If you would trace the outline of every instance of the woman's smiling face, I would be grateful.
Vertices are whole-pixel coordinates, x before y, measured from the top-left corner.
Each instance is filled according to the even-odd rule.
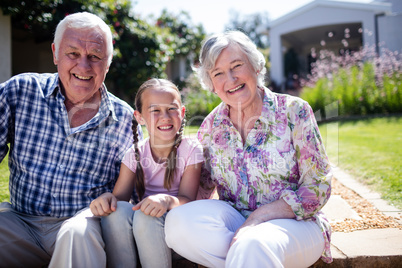
[[[237,109],[241,110],[253,103],[257,95],[257,74],[250,63],[245,53],[241,50],[239,46],[234,44],[231,44],[223,50],[216,61],[213,69],[209,71],[215,93],[220,97],[220,99],[228,105]]]

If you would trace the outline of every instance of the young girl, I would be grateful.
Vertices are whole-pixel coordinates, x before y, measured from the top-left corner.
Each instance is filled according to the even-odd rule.
[[[172,253],[165,243],[164,226],[164,221],[168,211],[185,203],[195,200],[199,184],[199,180],[203,156],[202,148],[198,141],[183,137],[185,108],[181,102],[180,92],[174,84],[167,80],[161,79],[152,79],[147,81],[139,88],[135,100],[136,110],[134,114],[136,120],[133,120],[134,146],[128,150],[122,161],[120,173],[114,189],[112,193],[105,193],[93,201],[90,206],[92,213],[97,216],[108,216],[102,218],[102,229],[107,257],[108,267],[130,267],[135,266],[138,260],[136,256],[136,245],[142,267],[172,267]],[[149,136],[146,140],[139,141],[137,131],[138,123],[146,126]],[[129,202],[134,186],[141,202],[133,206]]]

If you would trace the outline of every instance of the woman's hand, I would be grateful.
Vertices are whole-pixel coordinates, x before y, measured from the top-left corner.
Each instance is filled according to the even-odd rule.
[[[110,214],[116,210],[117,204],[117,199],[112,193],[108,192],[101,195],[97,198],[91,202],[90,207],[92,213],[96,216],[106,216]]]
[[[158,194],[150,196],[149,196],[142,200],[138,203],[131,209],[136,210],[141,210],[144,214],[149,215],[155,217],[160,217],[164,215],[167,211],[169,207],[169,200],[171,197],[170,195],[162,194]]]
[[[264,222],[275,219],[291,219],[295,218],[295,214],[291,208],[282,198],[278,200],[273,202],[262,206],[257,209],[251,213],[244,223],[237,229],[231,241],[230,246],[243,234],[250,228]]]

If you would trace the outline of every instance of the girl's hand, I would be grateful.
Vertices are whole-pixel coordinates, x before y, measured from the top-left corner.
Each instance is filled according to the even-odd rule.
[[[101,195],[90,203],[90,208],[92,212],[95,216],[106,216],[110,214],[116,210],[117,204],[117,199],[112,193],[108,192]]]
[[[144,214],[149,215],[155,217],[160,217],[164,215],[167,211],[169,206],[169,202],[168,200],[170,196],[165,194],[158,194],[150,196],[149,196],[142,200],[138,203],[131,209],[136,210],[141,210]]]

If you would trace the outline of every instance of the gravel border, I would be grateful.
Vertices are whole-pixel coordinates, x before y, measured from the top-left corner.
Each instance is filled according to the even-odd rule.
[[[352,190],[346,187],[335,178],[332,178],[332,195],[340,195],[352,208],[362,218],[361,220],[351,219],[346,219],[340,222],[331,223],[332,231],[335,232],[350,232],[358,230],[372,229],[381,228],[397,228],[402,229],[402,224],[398,223],[399,218],[394,217],[385,215],[376,208],[368,201],[362,197]]]

